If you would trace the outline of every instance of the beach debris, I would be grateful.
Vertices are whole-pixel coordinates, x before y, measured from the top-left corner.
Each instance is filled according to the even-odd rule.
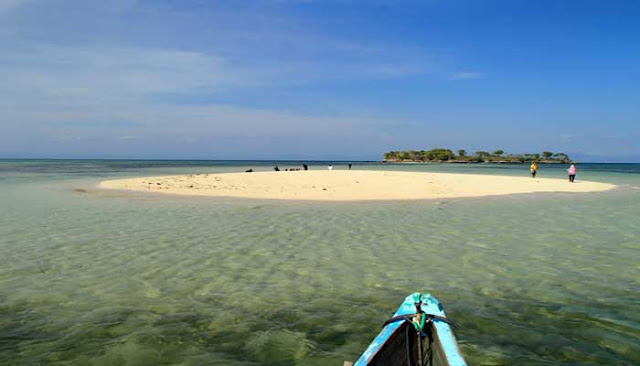
[[[81,193],[87,193],[87,190],[86,189],[78,188],[74,188],[74,192]]]

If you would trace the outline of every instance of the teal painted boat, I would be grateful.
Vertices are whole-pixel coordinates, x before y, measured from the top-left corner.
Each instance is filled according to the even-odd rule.
[[[354,366],[371,366],[375,365],[396,366],[465,366],[466,362],[461,353],[452,329],[452,323],[447,319],[442,305],[437,299],[429,294],[414,293],[408,296],[400,306],[391,319],[384,323],[383,328],[356,362]]]

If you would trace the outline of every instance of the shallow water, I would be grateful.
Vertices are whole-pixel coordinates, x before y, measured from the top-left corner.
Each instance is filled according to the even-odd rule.
[[[425,290],[439,298],[458,327],[457,335],[470,365],[546,364],[639,364],[640,358],[640,169],[638,165],[580,165],[578,178],[621,184],[621,188],[611,192],[587,194],[546,194],[414,202],[366,203],[319,203],[193,198],[109,192],[90,189],[97,180],[129,176],[271,169],[269,162],[0,161],[0,364],[107,365],[341,365],[343,360],[355,360],[408,293]],[[526,166],[464,165],[365,165],[358,163],[356,168],[498,174],[526,174]],[[563,167],[541,166],[540,175],[564,177]]]

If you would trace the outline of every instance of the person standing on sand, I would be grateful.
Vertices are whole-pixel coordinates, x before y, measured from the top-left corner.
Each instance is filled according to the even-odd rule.
[[[537,162],[535,161],[534,160],[530,166],[530,171],[533,179],[534,178],[535,178],[537,171]]]
[[[352,163],[348,163],[348,168],[350,171],[352,167]]]
[[[332,164],[329,164],[328,167],[329,171],[332,171],[333,169],[333,168]]]
[[[571,166],[567,169],[569,180],[569,182],[573,183],[574,182],[577,168],[576,168],[575,164],[571,164]]]

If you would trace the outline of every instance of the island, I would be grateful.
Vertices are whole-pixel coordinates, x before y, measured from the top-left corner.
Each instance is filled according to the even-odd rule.
[[[571,161],[568,155],[560,152],[556,153],[545,151],[538,153],[512,154],[507,154],[502,150],[496,150],[492,152],[482,151],[478,151],[470,155],[463,149],[457,150],[457,156],[452,150],[443,148],[436,148],[429,150],[415,150],[391,151],[384,154],[383,162],[401,163],[406,162],[435,162],[458,163],[526,163],[535,161],[539,163],[550,164],[569,163]]]

